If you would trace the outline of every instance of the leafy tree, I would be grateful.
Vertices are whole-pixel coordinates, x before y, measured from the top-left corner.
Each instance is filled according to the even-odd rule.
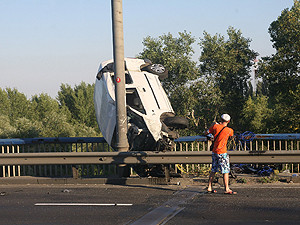
[[[65,100],[71,97],[75,97],[68,102],[72,104],[62,104],[46,94],[35,95],[29,101],[24,94],[19,92],[15,89],[8,88],[4,90],[0,88],[0,98],[1,102],[0,111],[0,138],[21,138],[38,137],[42,136],[47,137],[59,137],[82,136],[99,136],[99,129],[95,129],[96,119],[91,115],[94,114],[93,99],[93,85],[88,85],[81,83],[80,85],[75,87],[74,90],[68,85],[62,85],[64,93],[60,93],[60,97]],[[73,115],[69,109],[68,105],[73,112]],[[70,107],[73,104],[74,108]]]
[[[217,87],[215,87],[213,81],[208,79],[201,79],[203,80],[199,80],[192,85],[191,88],[195,98],[196,98],[196,103],[195,112],[197,116],[198,114],[198,118],[202,120],[202,124],[201,129],[208,128],[211,124],[212,121],[216,121],[217,119],[218,113],[220,109],[224,106],[221,97],[221,90]]]
[[[74,126],[75,132],[75,136],[80,137],[94,137],[99,136],[99,134],[98,130],[96,130],[92,127],[86,126],[85,124],[77,123]]]
[[[66,84],[61,84],[57,99],[60,105],[60,106],[65,108],[66,114],[68,116],[68,120],[71,121],[74,116],[75,110],[75,99],[74,101],[75,96],[74,91],[70,85]]]
[[[154,63],[162,64],[169,70],[169,77],[162,82],[165,90],[170,96],[173,93],[178,91],[177,88],[182,89],[182,87],[180,87],[190,80],[196,79],[198,72],[196,64],[192,59],[194,52],[192,45],[195,41],[195,38],[188,32],[184,31],[178,33],[179,37],[173,37],[173,35],[169,33],[158,37],[159,38],[146,37],[143,41],[144,48],[138,57],[145,59],[150,59]]]
[[[0,88],[0,103],[1,101],[0,108],[0,115],[7,115],[7,117],[10,113],[10,102],[7,94],[6,91]]]
[[[268,106],[268,99],[266,96],[260,95],[256,97],[253,97],[249,96],[248,99],[245,104],[242,112],[243,118],[242,120],[245,128],[256,133],[265,133],[269,131],[270,130],[268,127],[270,120],[272,117],[272,111]]]
[[[232,29],[228,29],[231,39],[226,42],[224,38],[217,35],[213,37],[206,33],[202,43],[203,49],[201,65],[203,73],[201,74],[196,64],[192,59],[194,51],[192,45],[195,41],[191,34],[186,32],[180,33],[178,38],[173,37],[170,33],[156,38],[147,37],[144,41],[144,50],[138,57],[149,59],[155,63],[159,63],[164,64],[169,71],[170,77],[162,83],[169,96],[176,114],[188,117],[190,121],[190,128],[181,134],[188,135],[193,135],[201,133],[205,128],[209,126],[212,121],[215,121],[219,111],[225,107],[224,100],[222,97],[221,87],[225,85],[230,86],[234,84],[224,75],[231,76],[229,72],[223,75],[224,67],[228,70],[247,71],[245,68],[237,68],[241,65],[237,63],[223,63],[226,57],[229,62],[234,60],[228,57],[228,52],[232,52],[233,46],[240,46],[234,48],[242,53],[238,54],[230,54],[242,58],[239,60],[243,61],[247,54],[251,55],[253,52],[246,49],[248,43],[248,39],[242,39],[240,33],[236,32]],[[247,87],[247,79],[243,83]],[[248,62],[245,67],[249,64],[249,68],[252,63]],[[247,77],[251,75],[247,74]]]
[[[31,110],[35,112],[33,118],[40,121],[44,118],[48,117],[52,112],[59,112],[60,110],[58,102],[54,99],[52,99],[49,95],[45,94],[41,94],[38,96],[39,95],[34,95],[31,100]]]
[[[12,135],[16,132],[16,128],[11,125],[10,123],[10,119],[8,115],[1,115],[0,113],[0,138],[10,138],[14,136]]]
[[[36,95],[32,97],[31,102],[31,110],[35,112],[33,117],[33,121],[37,121],[40,122],[42,129],[40,129],[40,135],[48,137],[62,137],[75,136],[75,131],[73,125],[68,121],[67,116],[60,106],[57,100],[53,99],[47,94],[41,94],[38,96]]]
[[[70,137],[75,136],[76,133],[73,125],[68,122],[67,119],[66,115],[62,114],[63,113],[55,112],[54,111],[49,113],[46,117],[42,119],[43,128],[42,131],[42,136],[47,137]]]
[[[201,71],[206,77],[214,82],[214,86],[221,90],[221,97],[224,107],[220,108],[220,113],[223,112],[229,113],[232,117],[233,126],[238,126],[240,122],[241,117],[240,113],[246,100],[251,93],[249,85],[250,71],[253,61],[258,54],[254,51],[250,49],[250,39],[243,37],[241,31],[231,27],[227,30],[228,39],[225,41],[225,37],[218,34],[212,36],[206,32],[204,32],[204,38],[202,38],[199,44],[202,50],[199,60],[201,64],[200,67]]]
[[[172,102],[175,102],[174,109],[177,114],[186,116],[190,120],[190,125],[189,129],[181,133],[183,135],[197,135],[202,134],[205,129],[209,127],[212,121],[216,121],[217,113],[219,108],[222,104],[220,97],[220,91],[216,88],[212,87],[212,83],[208,80],[203,79],[199,79],[191,82],[186,86],[182,86],[182,90],[173,94],[172,97]]]
[[[267,96],[268,95],[267,84],[265,81],[266,80],[259,81],[261,80],[258,80],[256,86],[256,93],[254,94],[259,95],[263,95]]]
[[[267,89],[267,93],[270,99],[271,105],[274,110],[274,121],[277,125],[277,127],[273,128],[273,132],[298,132],[300,128],[299,121],[300,117],[299,113],[300,109],[299,101],[300,65],[300,0],[295,0],[292,9],[284,9],[281,14],[269,27],[269,31],[276,53],[271,56],[263,58],[260,66],[258,76],[262,78]]]
[[[29,110],[30,106],[30,102],[24,94],[17,91],[17,89],[15,89],[7,88],[6,91],[10,104],[9,108],[8,106],[9,113],[9,117],[11,122],[14,122],[17,118],[26,117],[24,118],[30,117],[30,114],[33,113]]]
[[[14,122],[15,131],[10,133],[11,138],[12,137],[19,138],[29,138],[40,137],[42,133],[42,129],[43,127],[40,121],[32,121],[28,119],[23,117],[24,118],[19,118]]]
[[[68,115],[68,119],[74,123],[80,123],[84,124],[89,127],[97,128],[96,118],[95,114],[93,98],[94,92],[94,85],[87,84],[81,81],[80,85],[76,86],[72,89],[70,85],[62,84],[59,92],[58,93],[58,100],[61,106],[66,108],[64,108],[66,114]]]
[[[143,42],[144,48],[138,57],[145,59],[149,59],[154,63],[162,64],[168,69],[169,77],[161,82],[169,97],[173,107],[177,115],[185,116],[189,115],[190,123],[190,129],[183,135],[188,135],[195,134],[199,129],[199,115],[197,107],[197,100],[193,92],[193,87],[195,82],[190,82],[197,79],[199,72],[195,62],[191,59],[194,53],[192,46],[195,42],[195,38],[188,32],[178,32],[178,37],[175,37],[170,33],[162,35],[157,38],[153,38],[149,36],[145,38]]]

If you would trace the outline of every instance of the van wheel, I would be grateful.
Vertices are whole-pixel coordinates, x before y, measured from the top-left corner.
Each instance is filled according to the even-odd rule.
[[[158,75],[160,80],[166,79],[168,76],[168,71],[163,65],[159,64],[151,64],[142,68],[142,71],[146,71],[150,73],[152,73],[156,75]]]
[[[163,122],[169,127],[177,128],[179,129],[183,129],[188,127],[188,120],[186,118],[182,117],[175,116],[173,117],[169,117],[165,118]]]

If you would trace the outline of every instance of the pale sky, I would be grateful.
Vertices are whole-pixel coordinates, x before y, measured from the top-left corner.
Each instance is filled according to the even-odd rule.
[[[47,93],[52,97],[56,97],[62,83],[68,84],[73,87],[83,81],[90,84],[94,83],[99,64],[103,61],[113,58],[111,14],[111,0],[0,0],[0,88],[14,88],[23,93],[29,98],[35,94]],[[240,29],[244,37],[252,39],[251,48],[259,53],[260,57],[270,55],[274,53],[268,30],[270,23],[277,19],[283,9],[293,7],[293,0],[181,0],[123,0],[125,57],[134,57],[143,50],[142,40],[147,36],[156,37],[169,32],[175,36],[185,30],[189,32],[199,41],[205,30],[212,35],[217,33],[226,36],[226,31],[229,26]],[[199,46],[194,46],[195,53],[194,60],[199,58],[200,51]]]

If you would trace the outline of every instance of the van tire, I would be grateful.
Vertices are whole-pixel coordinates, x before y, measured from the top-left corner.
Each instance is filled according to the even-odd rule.
[[[183,129],[188,127],[188,120],[186,118],[182,117],[175,116],[173,117],[169,117],[165,118],[163,122],[169,127],[181,129]]]
[[[141,69],[142,71],[146,71],[153,74],[158,75],[160,80],[166,79],[168,76],[168,71],[163,65],[159,64],[151,64],[146,66]]]

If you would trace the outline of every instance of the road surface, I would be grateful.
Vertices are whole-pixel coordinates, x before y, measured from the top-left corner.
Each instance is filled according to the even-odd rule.
[[[300,224],[300,184],[250,185],[244,185],[240,184],[231,187],[239,194],[235,196],[224,195],[221,188],[217,187],[218,194],[206,194],[203,186],[190,186],[184,187],[173,185],[148,186],[144,185],[30,185],[0,185],[0,224],[10,225],[25,224],[70,224],[74,225],[79,224],[165,224],[169,225],[184,224]]]

